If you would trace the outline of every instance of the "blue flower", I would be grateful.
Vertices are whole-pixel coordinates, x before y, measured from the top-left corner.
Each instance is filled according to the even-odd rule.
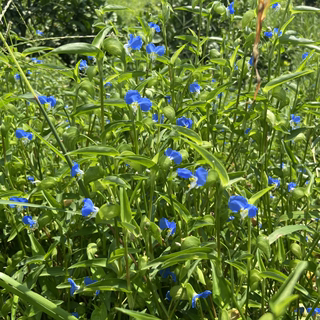
[[[70,278],[68,278],[68,281],[71,286],[70,289],[70,295],[73,296],[76,290],[80,289],[80,286],[76,285],[76,283]]]
[[[79,316],[78,312],[73,312],[71,313],[74,317],[79,318]]]
[[[271,185],[275,185],[276,188],[280,186],[280,179],[272,178],[270,175],[268,178],[268,184]]]
[[[223,95],[223,93],[221,93],[216,96],[220,99]]]
[[[283,161],[280,165],[280,168],[283,169],[285,168],[285,163]]]
[[[171,102],[171,96],[170,95],[166,95],[165,97],[167,101],[168,104],[172,103]]]
[[[245,131],[245,134],[249,134],[251,130],[251,128],[247,128]]]
[[[15,133],[16,137],[16,138],[26,140],[32,140],[33,136],[33,134],[29,132],[26,132],[22,129],[17,129]]]
[[[136,111],[138,106],[140,106],[141,110],[145,112],[149,111],[151,109],[152,103],[148,98],[142,98],[137,90],[130,90],[126,93],[125,98],[125,102],[129,105],[131,105],[134,111]]]
[[[36,34],[42,36],[44,33],[42,31],[38,30],[36,30]]]
[[[125,50],[128,55],[131,55],[131,50],[140,50],[143,44],[143,42],[140,36],[134,37],[134,35],[132,34],[129,35],[130,39],[129,42],[125,45],[124,46]]]
[[[88,60],[93,60],[96,59],[92,56],[87,56]]]
[[[176,229],[176,223],[173,221],[171,222],[165,218],[161,218],[159,222],[159,226],[161,230],[169,229],[170,233],[170,235],[173,235],[175,233]]]
[[[175,164],[179,165],[182,161],[182,156],[180,152],[173,150],[170,148],[168,148],[165,152],[165,154],[169,159],[174,161]]]
[[[229,6],[226,8],[229,10],[230,14],[234,14],[235,13],[234,6],[234,2],[231,2]]]
[[[275,35],[281,36],[282,35],[282,31],[279,32],[279,28],[274,28],[274,34],[277,34]],[[279,34],[278,35],[278,33],[279,33]]]
[[[88,67],[87,61],[85,60],[80,60],[79,69],[81,71],[83,71],[87,69]]]
[[[152,22],[149,22],[148,24],[150,28],[153,28],[156,32],[160,32],[160,28],[159,25],[156,24]]]
[[[265,34],[264,35],[269,38],[272,38],[273,34],[272,31],[267,31],[263,33]]]
[[[215,83],[216,81],[216,79],[212,79],[212,81],[210,82]]]
[[[112,87],[112,83],[110,82],[106,82],[104,85],[104,87]]]
[[[201,89],[200,85],[197,83],[195,82],[189,85],[189,90],[191,93],[195,93],[199,94]]]
[[[290,122],[294,124],[296,124],[300,123],[301,119],[301,118],[300,116],[296,116],[293,114],[291,114]]]
[[[154,123],[155,122],[158,123],[159,121],[159,117],[157,113],[156,113],[152,115],[152,119]],[[160,124],[163,124],[164,122],[164,115],[161,115],[160,120]]]
[[[296,187],[297,186],[296,183],[292,182],[291,181],[288,185],[288,192],[289,192],[293,191]]]
[[[83,199],[84,205],[82,208],[81,212],[83,217],[87,217],[91,215],[90,219],[91,218],[94,218],[99,210],[99,208],[94,206],[94,205],[91,199],[87,198]]]
[[[249,65],[252,66],[253,66],[254,59],[252,55],[249,61]]]
[[[254,218],[257,215],[258,209],[257,207],[251,204],[249,204],[246,198],[242,196],[231,196],[229,199],[228,206],[231,211],[235,213],[239,212],[242,213],[243,211],[244,215],[247,211],[249,219],[250,218]],[[243,214],[242,217],[244,216]]]
[[[33,176],[29,176],[28,175],[27,180],[32,182],[35,181],[35,180]]]
[[[299,313],[301,316],[304,312],[305,308],[303,307],[299,307],[299,309],[295,309],[294,312],[299,312]]]
[[[71,175],[72,177],[76,177],[76,176],[81,178],[84,173],[81,169],[80,171],[79,164],[75,162],[74,161],[73,166],[71,170]]]
[[[202,298],[206,298],[212,294],[213,293],[209,290],[207,290],[203,292],[198,294],[194,294],[192,300],[192,308],[195,308],[196,307],[196,303],[197,299]]]
[[[304,60],[308,57],[309,53],[310,52],[305,52],[302,56],[303,61]]]
[[[33,228],[37,226],[37,221],[32,219],[32,216],[27,215],[29,216],[25,216],[22,218],[22,222],[27,225],[29,225],[30,228]]]
[[[190,191],[192,188],[197,187],[204,186],[206,182],[208,175],[208,171],[203,168],[204,167],[200,167],[196,169],[194,175],[190,170],[183,168],[178,168],[177,171],[178,176],[185,179],[189,179],[191,180],[191,184],[189,186]]]
[[[193,121],[191,119],[184,117],[180,117],[182,118],[178,118],[176,121],[176,124],[180,126],[185,127],[190,129],[192,126]]]
[[[237,70],[239,69],[237,64],[235,62],[234,66],[234,70],[238,71]]]
[[[165,279],[169,277],[170,276],[171,276],[173,281],[176,282],[176,275],[172,272],[171,272],[169,267],[163,270],[160,270],[159,273],[161,276],[161,277]]]
[[[172,299],[171,295],[170,294],[170,290],[168,290],[165,297],[166,300],[171,301]]]
[[[165,46],[156,46],[152,43],[149,43],[146,47],[146,52],[151,55],[151,59],[154,61],[156,59],[157,55],[162,56],[163,56],[166,50]]]
[[[97,280],[93,280],[89,277],[85,277],[84,282],[85,286],[87,286],[93,283],[97,282]],[[95,294],[98,295],[100,292],[100,290],[96,290]]]
[[[274,3],[273,5],[272,3],[272,8],[275,9],[276,9],[280,8],[280,4],[278,3]]]
[[[44,96],[38,96],[38,99],[41,104],[49,104],[49,105],[52,109],[55,105],[56,107],[56,98],[53,97],[55,96],[48,96],[50,97]]]
[[[28,199],[24,198],[14,197],[12,197],[8,200],[16,202],[28,203]],[[9,204],[9,207],[12,208],[16,207],[17,206],[13,204]],[[28,208],[26,207],[28,206],[23,206],[24,209]]]
[[[33,73],[29,70],[27,70],[26,75],[31,75]]]
[[[315,308],[312,314],[312,316],[314,316],[318,313],[320,313],[320,308]],[[311,307],[309,308],[307,308],[307,312],[310,313],[312,309]]]
[[[235,219],[235,216],[229,216],[228,220],[227,221],[227,222],[231,221]]]
[[[19,75],[18,73],[14,75],[15,80],[20,80],[21,76],[20,78],[20,73]]]
[[[38,58],[31,58],[31,61],[37,63],[38,64],[40,64],[44,61],[40,60],[36,59]]]

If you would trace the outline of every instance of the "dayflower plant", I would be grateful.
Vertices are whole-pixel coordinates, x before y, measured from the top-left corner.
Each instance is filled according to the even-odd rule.
[[[264,32],[264,35],[269,38],[272,38],[273,34],[273,32],[271,31],[268,31]]]
[[[274,34],[278,36],[281,36],[282,35],[282,31],[279,32],[279,28],[274,28]]]
[[[155,61],[158,55],[161,56],[163,56],[165,52],[165,46],[156,46],[152,43],[149,43],[146,47],[146,52],[151,55],[150,56],[152,61]]]
[[[185,127],[190,129],[192,127],[192,123],[193,123],[192,119],[191,119],[184,117],[180,117],[182,118],[178,118],[176,121],[176,124],[180,126]]]
[[[93,280],[89,277],[85,277],[84,282],[85,286],[87,286],[93,283],[97,282],[97,280]],[[96,296],[100,294],[100,290],[96,290],[95,295],[96,293]]]
[[[137,108],[140,107],[142,111],[147,112],[151,109],[152,103],[148,98],[142,98],[137,90],[130,90],[126,93],[125,98],[125,102],[133,108],[134,112],[136,112]]]
[[[38,30],[36,30],[36,34],[42,36],[44,33],[42,31]]]
[[[172,235],[175,233],[176,229],[176,223],[174,221],[170,222],[169,220],[165,218],[161,218],[159,222],[159,226],[161,230],[165,230],[167,229],[169,230],[169,234]]]
[[[192,93],[200,94],[201,87],[200,86],[198,83],[195,82],[189,85],[189,91]]]
[[[24,203],[28,203],[28,199],[24,198],[16,197],[10,197],[9,201],[10,200],[11,201]],[[9,204],[10,209],[11,208],[15,208],[17,206],[14,204]],[[23,206],[24,209],[27,209],[27,206]]]
[[[175,164],[179,165],[182,161],[182,157],[181,153],[177,151],[170,148],[169,148],[165,151],[165,155],[171,160],[173,160]]]
[[[241,216],[241,217],[245,217],[247,213],[249,218],[253,218],[257,215],[258,209],[257,207],[251,204],[249,204],[246,198],[242,196],[231,196],[229,199],[228,206],[231,211],[235,213],[236,213],[240,212]]]
[[[76,285],[76,284],[73,279],[69,278],[68,277],[68,281],[71,287],[70,288],[70,295],[73,296],[75,292],[75,291],[80,289],[80,286]]]
[[[289,192],[293,191],[296,187],[297,186],[296,183],[292,182],[291,181],[288,185],[288,192]]]
[[[21,76],[20,78],[20,74],[15,74],[14,76],[15,80],[20,80]]]
[[[301,120],[301,117],[299,116],[297,116],[293,114],[291,114],[290,121],[291,126],[299,124]]]
[[[234,14],[235,12],[234,6],[234,2],[231,2],[229,6],[227,7],[227,11],[228,10],[230,14]]]
[[[150,28],[155,30],[156,32],[160,32],[161,30],[160,31],[160,26],[155,23],[151,22],[148,23],[148,24]]]
[[[191,182],[189,186],[189,190],[193,189],[193,188],[197,187],[197,188],[205,185],[208,175],[208,171],[203,168],[204,167],[200,167],[195,170],[194,174],[189,170],[185,168],[179,168],[177,169],[177,173],[180,178],[186,179],[190,179]]]
[[[280,186],[280,179],[274,178],[273,178],[270,176],[268,176],[268,184],[270,185],[274,185],[275,187],[276,188]]]
[[[15,133],[16,137],[16,138],[21,139],[25,142],[29,141],[27,140],[32,140],[33,136],[33,134],[29,132],[27,132],[22,129],[17,129]]]
[[[32,229],[34,229],[37,225],[37,221],[32,219],[32,216],[26,215],[28,216],[24,216],[22,219],[22,222],[27,225]]]
[[[308,57],[309,53],[310,52],[305,52],[302,56],[303,61],[304,60]]]
[[[199,298],[204,298],[204,299],[211,295],[213,293],[209,290],[207,290],[198,294],[194,294],[192,300],[192,308],[196,308],[196,303]]]
[[[171,272],[169,267],[165,269],[159,271],[159,273],[161,276],[161,277],[165,279],[169,277],[170,276],[171,276],[173,281],[175,282],[177,281],[176,276],[173,272]]]
[[[125,50],[127,54],[127,55],[131,56],[131,51],[134,50],[140,50],[143,44],[143,42],[140,36],[136,36],[135,38],[133,34],[130,34],[129,37],[130,37],[129,42],[125,45],[124,46]]]
[[[94,218],[99,210],[99,208],[94,206],[94,204],[92,200],[88,198],[85,198],[83,201],[84,204],[81,211],[83,217],[86,217],[90,216],[90,218]]]
[[[74,161],[73,166],[71,170],[71,173],[70,173],[72,177],[77,177],[81,178],[82,177],[84,173],[80,168],[78,163],[76,161],[75,163]]]
[[[152,119],[154,123],[155,122],[158,123],[159,121],[159,117],[157,113],[156,113],[152,115]],[[164,115],[161,115],[160,120],[160,124],[163,124],[164,122]]]
[[[88,67],[87,61],[85,60],[80,60],[79,69],[81,71],[85,71]]]
[[[53,96],[38,96],[38,100],[39,100],[41,104],[47,104],[52,108],[56,106],[56,102],[57,102],[55,97]]]

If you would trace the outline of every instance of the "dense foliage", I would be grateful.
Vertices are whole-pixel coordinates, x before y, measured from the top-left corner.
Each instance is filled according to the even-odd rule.
[[[31,1],[11,2],[1,14],[0,89],[1,135],[0,184],[0,319],[7,319],[157,319],[311,319],[320,314],[319,221],[319,120],[319,9],[298,2],[287,1],[266,3],[247,0],[228,3],[207,0],[177,1],[86,1]]]

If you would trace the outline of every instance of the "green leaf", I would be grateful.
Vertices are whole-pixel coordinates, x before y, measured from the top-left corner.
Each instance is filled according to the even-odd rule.
[[[272,313],[267,313],[265,314],[258,319],[260,320],[274,320],[274,317]]]
[[[305,230],[312,233],[312,230],[306,226],[304,225],[290,225],[278,229],[273,232],[273,233],[269,235],[269,243],[270,245],[274,242],[280,237],[290,234],[297,231]]]
[[[87,286],[80,290],[76,291],[76,294],[79,294],[83,292],[95,292],[96,290],[107,291],[119,291],[127,293],[128,293],[132,292],[127,288],[127,284],[126,280],[111,278],[107,279],[98,281]]]
[[[305,6],[301,5],[303,6],[296,6],[290,9],[291,13],[293,14],[310,13],[320,13],[320,8],[317,8],[309,6]]]
[[[125,188],[120,188],[120,216],[121,222],[123,222],[130,223],[132,218],[132,214],[129,201],[126,190]]]
[[[110,204],[105,204],[100,207],[95,219],[97,224],[104,224],[108,223],[108,221],[117,217],[120,215],[120,207],[118,204],[108,205]]]
[[[18,281],[14,280],[10,277],[0,272],[0,286],[4,288],[6,291],[18,296],[24,301],[28,304],[47,314],[50,317],[57,320],[76,320],[77,318],[73,316],[69,313],[58,306],[54,303],[45,298],[41,295],[34,292],[29,289],[24,285],[20,284]]]
[[[270,259],[271,253],[271,249],[268,237],[262,234],[260,234],[257,238],[257,247],[265,254],[268,259]]]
[[[185,44],[179,48],[173,55],[170,60],[170,62],[173,66],[175,62],[178,57],[187,44]]]
[[[292,296],[291,295],[297,282],[304,271],[308,266],[308,261],[301,261],[293,272],[289,276],[286,280],[271,299],[270,304],[271,309],[277,318],[278,317],[285,313],[287,307],[292,301],[298,297],[298,295]]]
[[[94,39],[92,43],[92,45],[100,49],[101,47],[101,45],[106,36],[112,28],[112,27],[108,26],[110,27],[106,27],[99,32]]]
[[[129,72],[121,73],[119,77],[118,78],[118,82],[120,83],[127,80],[134,78],[137,78],[142,77],[146,75],[146,73],[142,71],[131,71],[133,72]]]
[[[234,50],[230,59],[230,66],[232,70],[234,69],[234,65],[236,60],[237,53],[240,47],[240,45],[238,45]]]
[[[284,36],[279,37],[279,42],[285,44],[303,45],[304,44],[313,44],[316,42],[310,39],[298,38],[294,35],[288,34],[282,35]]]
[[[149,168],[150,168],[157,164],[156,163],[152,161],[152,160],[148,158],[143,156],[133,155],[130,155],[126,156],[120,156],[116,158],[123,160],[124,162],[128,162],[130,165],[130,161],[131,162],[135,164],[138,164],[146,167]]]
[[[221,183],[222,187],[226,187],[228,185],[229,181],[229,177],[225,168],[221,162],[211,153],[205,149],[188,140],[181,138],[187,143],[198,152],[209,165],[216,170],[219,176]]]
[[[201,137],[194,131],[192,130],[191,129],[176,125],[168,125],[158,124],[157,126],[169,129],[173,129],[185,137],[197,143],[202,143]]]
[[[119,57],[123,57],[124,53],[125,54],[123,45],[118,39],[114,38],[108,38],[103,41],[103,49],[105,50],[111,55]]]
[[[104,146],[98,145],[99,146],[94,146],[86,147],[79,149],[73,151],[68,153],[68,155],[73,155],[84,154],[94,156],[102,155],[109,156],[115,156],[119,155],[119,153],[115,148],[111,147]]]
[[[249,204],[253,204],[254,205],[257,201],[259,199],[265,194],[269,191],[273,189],[274,187],[275,186],[271,186],[266,188],[262,190],[261,190],[252,196],[248,201]]]
[[[152,267],[155,268],[161,266],[161,268],[165,268],[178,263],[180,262],[184,262],[189,260],[208,259],[213,259],[215,258],[208,254],[212,252],[212,249],[207,247],[201,247],[197,248],[192,248],[185,250],[165,255],[161,256],[160,257],[153,260],[141,269],[142,270],[148,269]]]
[[[313,70],[304,70],[306,71],[297,72],[289,74],[283,75],[274,79],[267,83],[265,87],[263,88],[263,92],[266,93],[276,87],[283,84],[311,73],[315,71]]]
[[[244,28],[250,24],[251,20],[255,18],[256,12],[256,10],[251,10],[247,11],[243,16],[242,21],[242,28]]]
[[[131,10],[130,8],[120,5],[108,4],[104,6],[101,10],[103,14],[109,12],[119,11],[126,10]]]
[[[44,46],[40,46],[38,47],[33,47],[25,49],[22,53],[22,54],[26,56],[33,53],[45,51],[54,49],[51,47]]]
[[[82,55],[99,57],[103,57],[103,53],[100,49],[93,45],[86,43],[71,43],[69,44],[63,45],[51,51],[51,53],[60,54],[78,54]]]
[[[35,237],[33,232],[29,232],[28,234],[31,244],[32,254],[33,256],[38,255],[45,255],[45,252],[41,245]]]
[[[80,268],[97,267],[106,267],[106,266],[108,263],[108,259],[104,258],[95,258],[97,259],[90,260],[80,261],[74,264],[67,269],[71,269]]]
[[[161,319],[154,316],[140,312],[136,311],[133,311],[121,308],[116,307],[117,310],[123,313],[128,315],[129,316],[135,318],[133,319],[142,320],[159,320]]]
[[[230,83],[226,83],[218,87],[209,93],[208,94],[206,97],[206,101],[209,103],[211,103],[218,95],[219,94],[224,91],[225,91],[226,88],[232,84],[232,82],[228,82]]]

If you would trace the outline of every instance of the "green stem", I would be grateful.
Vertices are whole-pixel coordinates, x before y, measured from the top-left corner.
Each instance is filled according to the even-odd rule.
[[[247,283],[247,287],[246,306],[246,319],[249,319],[248,312],[249,314],[249,305],[248,307],[249,302],[250,284],[250,278],[251,264],[251,260],[249,257],[247,260],[247,270],[248,274]],[[252,223],[251,218],[248,217],[248,253],[250,256],[251,252],[251,225]]]
[[[103,133],[105,124],[104,119],[104,93],[103,76],[103,59],[100,59],[100,57],[97,61],[99,73],[100,83],[100,97],[101,115],[101,133],[102,131]]]

